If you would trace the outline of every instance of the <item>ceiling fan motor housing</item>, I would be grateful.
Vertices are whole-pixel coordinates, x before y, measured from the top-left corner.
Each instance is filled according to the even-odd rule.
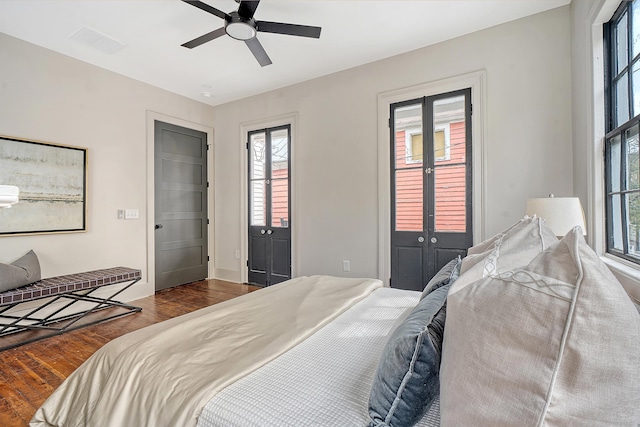
[[[256,23],[254,19],[240,16],[237,12],[230,12],[225,18],[225,32],[231,37],[238,40],[248,40],[254,38],[256,35]]]

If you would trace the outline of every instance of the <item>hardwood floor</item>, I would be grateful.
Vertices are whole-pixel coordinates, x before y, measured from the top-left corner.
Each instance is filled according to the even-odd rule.
[[[0,427],[27,426],[34,413],[65,378],[97,350],[111,340],[131,331],[209,306],[260,289],[255,286],[245,285],[217,280],[207,280],[193,283],[161,291],[151,296],[132,302],[133,305],[142,307],[142,312],[137,313],[18,347],[0,352]]]

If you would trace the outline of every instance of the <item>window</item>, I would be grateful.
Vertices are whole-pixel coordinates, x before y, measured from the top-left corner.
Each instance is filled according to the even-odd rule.
[[[437,126],[434,131],[434,162],[450,160],[450,139],[449,124],[441,126]]]
[[[606,98],[605,115],[606,119],[605,156],[606,224],[607,232],[607,252],[635,262],[640,263],[640,157],[639,142],[640,110],[640,0],[622,2],[610,21],[604,26],[605,48],[605,78]]]
[[[406,163],[421,163],[423,160],[423,143],[422,128],[405,129],[406,155]],[[450,139],[449,124],[444,125],[438,125],[434,132],[434,162],[450,160]]]
[[[422,128],[414,128],[405,130],[406,158],[406,163],[423,163],[423,145]]]

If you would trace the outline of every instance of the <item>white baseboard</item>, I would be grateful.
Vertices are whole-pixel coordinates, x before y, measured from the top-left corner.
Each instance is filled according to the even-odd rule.
[[[233,270],[215,268],[214,271],[214,278],[216,279],[228,281],[236,283],[242,283],[241,272]]]

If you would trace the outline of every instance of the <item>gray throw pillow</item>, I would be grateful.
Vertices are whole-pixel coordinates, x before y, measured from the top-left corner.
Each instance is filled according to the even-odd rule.
[[[459,277],[462,260],[460,256],[458,256],[450,261],[443,267],[433,277],[427,284],[424,289],[420,299],[424,299],[431,292],[438,288],[453,282]]]
[[[408,427],[414,425],[427,411],[439,393],[439,372],[446,313],[446,299],[451,283],[436,289],[420,301],[408,316],[391,335],[382,353],[372,387],[369,401],[370,427]]]
[[[10,290],[15,289],[40,280],[41,276],[41,272],[39,262],[37,257],[33,250],[31,250],[22,257],[10,264],[6,264],[0,263],[0,292],[4,292]]]

